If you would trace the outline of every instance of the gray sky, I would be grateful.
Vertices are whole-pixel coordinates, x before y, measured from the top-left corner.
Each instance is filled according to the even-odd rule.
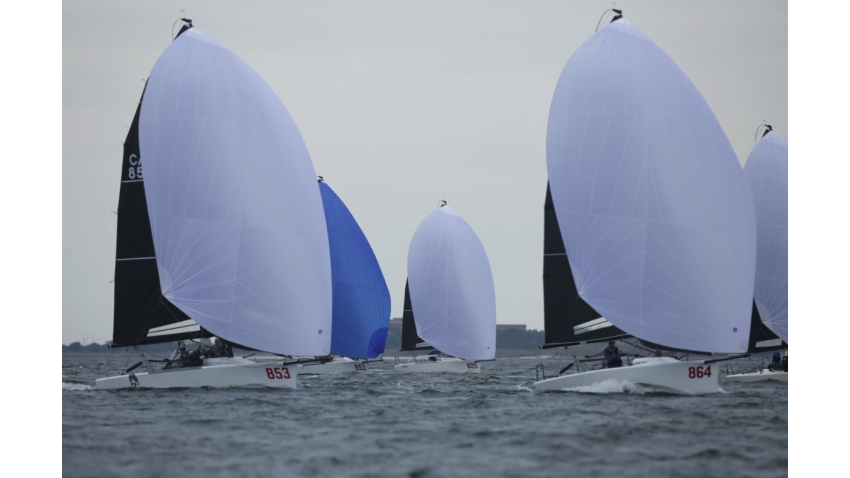
[[[63,2],[63,342],[111,339],[116,216],[123,141],[147,75],[171,38],[171,27],[183,7],[196,26],[241,57],[263,76],[291,112],[308,146],[316,169],[345,201],[369,239],[381,265],[393,299],[393,316],[401,316],[408,245],[416,226],[444,198],[474,227],[488,253],[496,285],[498,322],[543,327],[542,282],[543,206],[546,180],[545,139],[550,100],[562,68],[573,51],[592,34],[601,13],[612,5],[607,1],[489,1],[227,2],[195,1],[97,2]],[[711,2],[618,0],[625,16],[667,52],[691,78],[713,109],[742,163],[752,147],[755,128],[765,118],[780,135],[788,137],[788,2],[724,0]]]

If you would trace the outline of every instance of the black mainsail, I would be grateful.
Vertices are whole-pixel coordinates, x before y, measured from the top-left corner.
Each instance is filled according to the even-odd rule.
[[[139,120],[144,90],[123,147],[123,157],[118,209],[115,274],[113,333],[112,347],[133,346],[210,336],[202,329],[189,317],[162,295],[144,187],[139,141]],[[181,28],[177,36],[191,28],[191,21]]]
[[[540,348],[549,348],[591,342],[603,341],[614,338],[628,335],[610,323],[579,296],[574,280],[561,234],[548,182],[545,204],[544,243],[544,265],[543,270],[545,344]]]
[[[755,301],[753,301],[751,320],[750,336],[748,346],[748,353],[768,352],[773,351],[787,349],[788,345],[764,324],[758,311]]]
[[[400,351],[426,350],[433,347],[428,346],[420,346],[426,342],[417,335],[411,301],[409,291],[409,285],[406,280],[405,291],[404,306],[402,322],[402,329],[401,346]]]

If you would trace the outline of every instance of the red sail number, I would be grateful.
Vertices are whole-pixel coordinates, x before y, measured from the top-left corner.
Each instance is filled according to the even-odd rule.
[[[700,378],[707,377],[711,377],[711,367],[710,365],[706,367],[700,366],[694,367],[690,367],[689,370],[688,375],[690,379]]]
[[[273,368],[266,368],[267,377],[270,379],[290,379],[291,377],[289,370],[285,367],[277,367]]]

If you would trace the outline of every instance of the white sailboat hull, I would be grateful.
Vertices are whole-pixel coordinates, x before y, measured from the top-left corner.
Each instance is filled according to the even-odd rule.
[[[736,382],[751,382],[771,380],[775,380],[784,382],[788,382],[788,372],[782,371],[771,371],[767,369],[763,369],[757,372],[743,373],[742,374],[726,375],[725,380]]]
[[[181,388],[263,386],[278,388],[295,388],[299,369],[297,365],[284,365],[280,362],[259,363],[241,358],[206,359],[204,366],[176,368],[152,372],[130,373],[96,380],[96,388],[102,390],[110,390],[128,388]]]
[[[530,386],[534,391],[574,390],[583,387],[589,387],[608,381],[621,382],[660,388],[688,395],[704,395],[718,392],[718,379],[719,371],[711,364],[704,365],[704,361],[680,361],[667,357],[635,359],[633,366],[595,370],[566,375],[540,381]]]
[[[394,366],[395,372],[408,373],[445,372],[456,373],[476,373],[480,372],[480,365],[475,361],[471,361],[455,358],[441,358],[437,361],[423,360],[418,360],[411,362],[398,364]]]
[[[336,357],[330,362],[325,363],[309,364],[300,366],[300,374],[335,374],[355,372],[364,372],[368,371],[368,363],[348,358],[340,358]]]

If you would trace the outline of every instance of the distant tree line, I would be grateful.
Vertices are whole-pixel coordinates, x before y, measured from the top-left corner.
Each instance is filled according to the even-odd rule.
[[[544,344],[544,332],[540,330],[534,330],[505,329],[503,330],[497,330],[496,345],[498,349],[519,349],[526,350],[537,349],[539,345]],[[391,355],[401,347],[401,336],[396,330],[390,329],[387,339],[386,348],[386,354]]]
[[[503,329],[505,330],[497,330],[497,349],[529,350],[538,348],[544,341],[544,332],[539,330]],[[81,354],[96,354],[121,353],[126,349],[122,348],[112,349],[107,344],[91,343],[83,345],[79,342],[74,342],[70,344],[62,346],[62,353]],[[390,328],[387,339],[386,350],[387,355],[392,355],[401,347],[401,339],[399,331]],[[175,349],[175,342],[168,342],[158,344],[146,345],[140,348],[146,351],[164,353],[169,353]]]
[[[104,354],[121,353],[125,351],[125,348],[109,348],[108,343],[102,344],[95,342],[83,345],[79,342],[72,342],[71,344],[62,346],[62,353],[81,354]],[[165,353],[169,353],[174,350],[176,346],[176,342],[167,342],[165,343],[147,345],[140,347],[146,351]]]

